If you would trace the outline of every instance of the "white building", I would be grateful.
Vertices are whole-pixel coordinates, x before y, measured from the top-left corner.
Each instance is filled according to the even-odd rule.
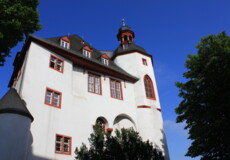
[[[10,91],[0,100],[0,135],[1,139],[0,148],[0,160],[20,159],[39,160],[73,160],[75,156],[74,151],[76,147],[83,143],[88,143],[88,139],[93,130],[92,126],[96,123],[101,123],[104,127],[106,131],[111,132],[116,129],[131,127],[138,131],[144,140],[149,140],[163,151],[166,160],[169,159],[164,133],[162,115],[153,67],[152,56],[143,49],[134,43],[134,32],[127,26],[123,25],[119,30],[117,37],[120,43],[118,47],[115,51],[99,51],[92,47],[77,35],[73,35],[44,39],[33,36],[29,36],[21,52],[18,53],[14,62],[14,71],[11,79],[9,83]],[[13,152],[9,153],[9,148]],[[18,148],[22,148],[18,152]]]

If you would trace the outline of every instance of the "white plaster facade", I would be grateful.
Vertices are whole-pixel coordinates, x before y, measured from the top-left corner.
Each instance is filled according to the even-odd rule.
[[[52,51],[46,47],[31,40],[25,53],[26,55],[22,64],[20,77],[14,87],[22,98],[26,103],[27,107],[34,119],[30,129],[32,136],[32,156],[28,159],[35,160],[73,160],[75,156],[74,151],[76,147],[80,146],[83,142],[88,144],[88,139],[93,130],[92,126],[94,125],[98,117],[102,117],[107,120],[106,128],[119,129],[125,127],[132,127],[141,134],[144,140],[148,139],[161,149],[165,155],[165,159],[169,160],[167,146],[164,135],[163,122],[160,107],[158,92],[151,57],[138,52],[130,52],[132,53],[117,56],[114,60],[114,63],[130,74],[138,78],[137,82],[131,82],[115,76],[113,76],[79,66],[71,60]],[[71,145],[71,155],[55,153],[55,142],[56,134],[68,136],[72,138]],[[48,88],[53,89],[62,93],[61,102],[61,108],[52,107],[44,103],[46,90]],[[101,76],[101,85],[102,93],[101,95],[88,92],[88,73],[94,73]],[[110,79],[115,79],[120,81],[122,90],[123,100],[117,99],[111,97],[110,84]],[[145,74],[149,76],[153,83],[156,100],[146,98],[144,79]],[[64,68],[63,73],[57,71],[49,67],[50,59],[51,54],[57,57],[64,61]],[[147,60],[147,66],[142,63],[143,58]],[[148,108],[137,106],[150,106]]]

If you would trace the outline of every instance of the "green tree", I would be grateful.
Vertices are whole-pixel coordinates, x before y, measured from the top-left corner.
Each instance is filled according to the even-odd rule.
[[[201,156],[201,160],[230,160],[230,82],[230,37],[225,32],[221,32],[216,36],[212,35],[202,38],[200,43],[197,45],[198,53],[195,55],[188,55],[188,59],[186,62],[185,67],[189,70],[182,75],[188,80],[184,83],[177,82],[176,85],[179,89],[179,96],[183,99],[175,110],[178,115],[177,119],[177,123],[185,121],[186,123],[185,129],[188,129],[189,133],[189,137],[187,137],[193,141],[187,152],[186,156],[194,157]]]
[[[142,141],[142,139],[137,132],[136,132],[132,129],[121,129],[121,131],[117,130],[115,132],[115,136],[113,136],[109,133],[105,135],[103,132],[103,130],[100,126],[96,126],[95,128],[94,126],[94,131],[90,136],[89,140],[90,144],[90,148],[88,149],[86,145],[82,143],[82,147],[76,148],[75,152],[77,156],[76,159],[85,160],[164,160],[164,157],[162,156],[162,152],[154,148],[152,144],[148,141]]]
[[[17,43],[23,40],[24,36],[26,36],[31,33],[32,33],[41,29],[41,24],[37,24],[39,23],[39,16],[38,12],[37,7],[39,3],[38,0],[0,0],[0,66],[4,66],[5,58],[9,56],[10,56],[10,51],[13,47],[17,45]]]

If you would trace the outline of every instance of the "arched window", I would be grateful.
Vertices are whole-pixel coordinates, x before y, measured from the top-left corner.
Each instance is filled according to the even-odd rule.
[[[124,36],[124,41],[127,41],[128,39],[127,35]]]
[[[129,40],[132,42],[133,41],[131,36],[129,36]]]
[[[106,132],[107,126],[107,122],[104,118],[100,117],[98,119],[97,117],[96,124],[97,125],[98,125],[102,127],[104,134]]]
[[[144,79],[144,83],[145,87],[146,97],[150,99],[156,100],[156,97],[155,96],[153,84],[151,78],[147,75],[145,75]]]

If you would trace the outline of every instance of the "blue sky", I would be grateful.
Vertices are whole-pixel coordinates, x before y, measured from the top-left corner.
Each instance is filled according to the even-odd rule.
[[[195,47],[202,37],[212,34],[216,34],[224,30],[229,34],[230,22],[230,0],[135,0],[99,0],[95,1],[91,0],[50,0],[48,1],[41,1],[39,6],[40,22],[44,27],[38,32],[34,33],[37,37],[46,38],[71,34],[77,34],[93,45],[97,50],[113,50],[118,46],[118,42],[116,38],[117,31],[121,25],[121,19],[125,18],[127,26],[130,26],[135,33],[135,43],[145,48],[147,52],[153,55],[156,77],[161,104],[168,144],[171,160],[191,160],[192,158],[184,156],[190,144],[188,137],[187,131],[183,130],[184,124],[175,124],[176,115],[174,110],[178,105],[181,100],[178,96],[178,90],[174,84],[177,81],[185,81],[181,74],[186,71],[184,64],[188,53],[195,54],[197,51]],[[7,86],[13,69],[12,65],[16,52],[21,50],[22,43],[19,43],[16,47],[12,49],[12,57],[8,58],[4,67],[0,67],[0,96],[1,98],[8,89]],[[194,160],[198,160],[200,158],[194,158]]]

